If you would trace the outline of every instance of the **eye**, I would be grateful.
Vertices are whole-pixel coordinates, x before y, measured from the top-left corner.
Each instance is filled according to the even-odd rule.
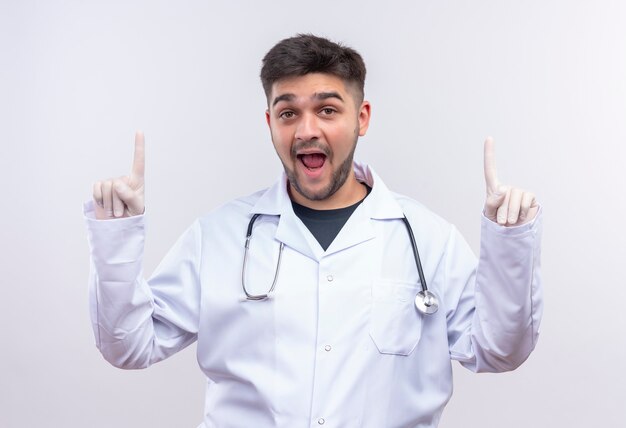
[[[334,108],[330,107],[324,107],[320,112],[324,115],[329,116],[334,114],[337,112]]]
[[[279,117],[283,119],[290,119],[294,117],[295,115],[296,114],[292,111],[286,110],[288,111],[284,111],[279,114]]]

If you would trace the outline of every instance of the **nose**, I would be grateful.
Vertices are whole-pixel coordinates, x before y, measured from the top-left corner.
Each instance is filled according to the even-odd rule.
[[[317,115],[309,113],[304,113],[301,117],[298,123],[297,128],[295,134],[295,139],[305,141],[315,140],[320,138],[320,130]]]

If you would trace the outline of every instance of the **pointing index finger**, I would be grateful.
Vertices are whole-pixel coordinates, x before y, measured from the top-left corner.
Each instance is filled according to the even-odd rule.
[[[133,162],[131,172],[131,176],[137,178],[142,179],[144,178],[145,164],[145,141],[143,132],[137,131],[135,135],[135,144]]]
[[[495,144],[492,137],[487,137],[484,144],[484,171],[486,186],[488,192],[496,193],[498,192],[499,182],[497,176],[497,172],[495,160],[495,150],[494,148]]]

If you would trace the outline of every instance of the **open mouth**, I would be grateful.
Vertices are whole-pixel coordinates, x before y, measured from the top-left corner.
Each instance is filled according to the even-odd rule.
[[[308,154],[300,154],[296,156],[306,168],[310,170],[316,170],[322,167],[326,160],[326,155],[322,153],[312,153]]]

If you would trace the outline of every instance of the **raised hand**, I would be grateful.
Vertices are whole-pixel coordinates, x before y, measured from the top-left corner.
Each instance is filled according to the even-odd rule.
[[[97,219],[109,219],[127,217],[143,214],[145,208],[144,197],[145,144],[143,132],[137,132],[135,135],[135,145],[133,162],[130,175],[96,182],[93,187],[93,198],[95,202],[95,214]]]
[[[486,186],[486,199],[484,211],[486,217],[492,221],[504,226],[514,226],[523,224],[533,220],[537,213],[538,207],[534,194],[519,188],[503,185],[498,181],[495,159],[494,140],[489,136],[484,143],[484,170]]]

